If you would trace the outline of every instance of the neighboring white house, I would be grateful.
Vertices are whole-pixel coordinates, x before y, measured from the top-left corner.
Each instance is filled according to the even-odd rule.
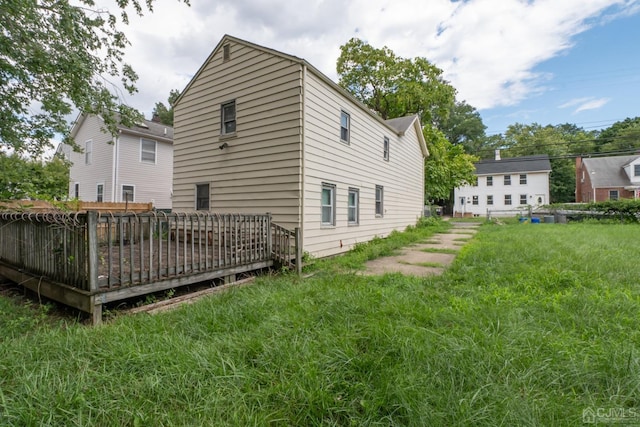
[[[483,160],[475,164],[476,170],[477,184],[459,187],[454,190],[454,216],[473,216],[486,215],[490,209],[493,216],[508,215],[513,215],[516,210],[530,206],[534,207],[549,203],[549,178],[551,170],[550,162],[547,155],[526,156],[522,157],[501,159],[499,150],[496,150],[495,160]]]
[[[428,154],[418,117],[414,116],[384,121],[305,60],[225,35],[184,90],[174,106],[174,191],[173,206],[175,210],[203,209],[221,213],[271,213],[275,222],[290,229],[301,228],[303,250],[317,256],[327,256],[348,250],[356,244],[415,224],[422,214],[424,197],[424,159]]]
[[[172,209],[171,191],[173,168],[173,128],[159,123],[146,120],[133,128],[118,126],[118,136],[114,137],[102,129],[103,122],[100,116],[81,114],[72,128],[71,135],[83,152],[75,152],[68,145],[60,144],[58,151],[71,161],[69,193],[69,197],[85,201],[112,202],[152,202],[155,207],[161,209]]]

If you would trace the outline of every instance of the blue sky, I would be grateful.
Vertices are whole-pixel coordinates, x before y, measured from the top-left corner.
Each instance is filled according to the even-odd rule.
[[[573,41],[574,45],[564,53],[540,64],[533,70],[549,76],[549,80],[543,84],[543,90],[514,105],[485,109],[480,112],[486,126],[488,134],[503,133],[509,125],[516,122],[523,123],[555,124],[572,123],[589,130],[602,128],[629,117],[640,116],[640,13],[598,25],[574,37]]]
[[[159,0],[153,13],[133,20],[125,30],[132,44],[125,58],[139,74],[139,94],[122,99],[149,117],[156,102],[165,102],[170,89],[183,89],[225,33],[305,59],[336,81],[335,67],[340,45],[357,36],[376,47],[387,46],[402,57],[425,57],[443,70],[445,78],[457,88],[459,97],[479,110],[489,134],[504,132],[511,123],[561,124],[569,122],[588,129],[607,127],[616,121],[640,115],[640,47],[640,0],[349,0],[306,0],[302,2],[290,0],[191,0],[191,8],[172,0]],[[107,6],[112,0],[103,0]]]

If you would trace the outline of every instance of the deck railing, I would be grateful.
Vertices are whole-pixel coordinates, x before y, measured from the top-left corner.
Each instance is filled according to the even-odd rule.
[[[95,212],[73,214],[59,213],[6,213],[0,213],[0,260],[34,275],[41,275],[89,292],[98,292],[128,286],[146,284],[182,276],[192,275],[273,260],[292,267],[296,254],[295,244],[298,234],[273,224],[269,214],[259,215],[200,213],[142,213],[99,214]]]

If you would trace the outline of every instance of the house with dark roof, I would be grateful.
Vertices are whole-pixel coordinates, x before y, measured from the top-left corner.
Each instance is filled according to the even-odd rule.
[[[490,210],[492,216],[513,215],[516,210],[539,206],[549,203],[549,178],[551,171],[550,161],[548,155],[538,155],[509,158],[501,158],[500,151],[496,150],[495,159],[481,160],[475,164],[477,181],[475,185],[468,185],[454,189],[454,216],[477,216],[486,215]]]
[[[83,152],[74,152],[69,145],[60,144],[56,150],[71,162],[70,174],[69,197],[85,201],[110,202],[134,202],[153,203],[154,207],[161,209],[172,209],[173,141],[173,128],[154,121],[145,120],[133,127],[118,126],[118,135],[114,137],[103,129],[104,125],[101,117],[94,115],[80,114],[73,126],[71,136]]]
[[[626,198],[640,198],[640,155],[635,155],[588,158],[576,157],[576,202],[596,202]]]
[[[174,209],[185,210],[197,209],[220,213],[271,213],[274,222],[288,229],[300,228],[302,249],[316,256],[326,256],[349,250],[356,244],[414,225],[422,215],[424,203],[424,159],[428,154],[419,119],[416,115],[385,121],[305,60],[294,56],[227,35],[217,45],[174,104]]]

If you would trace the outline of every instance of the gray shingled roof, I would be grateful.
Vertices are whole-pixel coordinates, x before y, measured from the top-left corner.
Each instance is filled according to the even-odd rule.
[[[622,156],[591,158],[584,158],[583,163],[590,177],[593,188],[614,187],[622,187],[630,184],[629,178],[622,168],[639,157],[638,155],[631,155],[629,156]]]
[[[408,116],[402,117],[386,120],[385,121],[386,124],[394,129],[398,132],[402,134],[408,130],[408,129],[416,119],[416,115],[412,115]]]
[[[123,132],[134,133],[138,135],[147,136],[158,138],[162,139],[173,140],[173,127],[169,126],[159,123],[148,120],[144,120],[142,124],[131,127],[126,127],[118,124],[118,129],[122,130]]]
[[[488,175],[513,173],[538,172],[551,171],[551,167],[548,155],[535,155],[512,158],[503,158],[500,160],[482,160],[476,163],[476,175]]]

